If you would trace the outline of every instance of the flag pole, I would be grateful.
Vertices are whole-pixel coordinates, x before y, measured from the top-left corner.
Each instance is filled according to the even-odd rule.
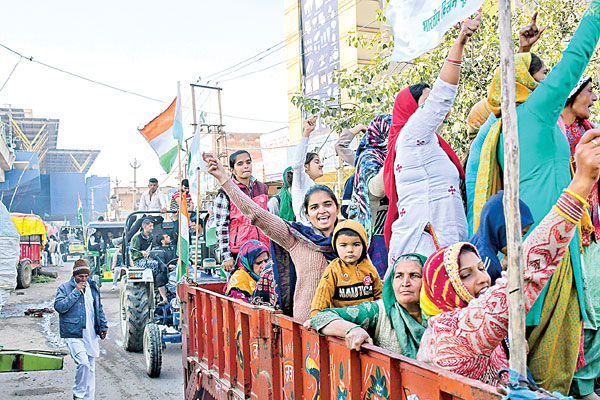
[[[515,67],[511,23],[511,0],[499,0],[499,36],[501,63],[502,127],[504,138],[504,192],[503,201],[506,220],[508,274],[509,338],[510,368],[523,376],[527,376],[527,365],[525,327],[525,307],[523,273],[522,239],[520,211],[519,206],[519,156],[517,116],[515,102]]]
[[[183,197],[181,193],[182,181],[181,155],[181,142],[182,141],[178,140],[178,154],[179,176],[179,185],[178,189],[180,192],[180,203],[178,209],[178,231],[179,235],[177,243],[178,249],[177,254],[178,252],[178,259],[179,279],[183,277],[182,271],[181,246],[181,202]],[[186,200],[187,202],[187,197]]]
[[[197,194],[196,217],[196,230],[195,235],[196,233],[195,258],[194,277],[194,281],[197,282],[198,258],[199,236],[199,222],[200,206],[199,208],[200,200],[200,173],[199,168],[196,169],[197,181]],[[204,232],[205,237],[207,232]]]
[[[194,281],[198,282],[198,244],[200,240],[198,235],[200,231],[200,168],[196,168],[196,200],[199,204],[196,204],[196,254],[194,262]],[[206,239],[206,232],[204,232],[204,236]]]

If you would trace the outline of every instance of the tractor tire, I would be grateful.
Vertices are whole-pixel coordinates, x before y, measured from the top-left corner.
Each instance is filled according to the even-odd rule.
[[[123,337],[123,347],[126,351],[137,352],[142,351],[143,347],[144,326],[149,322],[150,308],[150,300],[147,285],[143,283],[134,284],[123,281],[121,286],[120,301],[121,326]]]
[[[32,271],[31,262],[28,260],[21,260],[18,265],[17,270],[17,288],[22,289],[29,288],[31,283],[32,275]]]
[[[144,327],[143,346],[143,350],[145,358],[146,368],[147,375],[152,378],[159,377],[161,372],[162,358],[162,335],[160,329],[157,324],[149,323]]]

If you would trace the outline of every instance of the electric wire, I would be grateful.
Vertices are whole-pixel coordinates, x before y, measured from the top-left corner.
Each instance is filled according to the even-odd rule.
[[[269,69],[284,63],[288,60],[284,60],[271,66],[254,71],[238,76],[231,78],[225,79],[220,81],[219,79],[231,74],[239,71],[266,57],[266,55],[245,65],[235,70],[223,75],[216,78],[209,79],[212,81],[216,81],[217,83],[229,81],[236,79],[242,78],[256,73],[262,72]],[[318,24],[324,25],[339,17],[340,10],[338,9],[336,13],[332,17],[325,21]],[[269,49],[262,51],[247,59],[238,63],[237,65],[241,64],[263,53]],[[271,49],[281,44],[287,42],[284,40],[275,45],[271,46]],[[298,56],[302,57],[308,53],[308,49]],[[304,35],[304,30],[300,34],[299,40],[302,40]],[[218,73],[213,73],[206,78],[211,77],[220,74]],[[364,0],[358,0],[355,5],[357,5]],[[226,69],[231,69],[233,66]],[[282,50],[285,46],[281,48]],[[220,71],[222,72],[226,70]]]
[[[263,72],[264,71],[270,69],[287,62],[287,60],[283,60],[267,67],[257,70],[246,73],[242,75],[237,76],[222,80],[222,81],[219,82],[221,83],[241,78],[257,73]]]
[[[58,72],[101,86],[120,92],[164,104],[170,104],[173,100],[166,101],[128,90],[124,89],[93,79],[51,65],[37,60],[32,57],[25,57],[20,53],[5,45],[0,42],[0,47],[1,47],[17,55],[22,58],[38,64]],[[270,123],[284,123],[284,121],[280,121],[261,119],[240,116],[228,114],[223,114],[224,117],[252,121]],[[217,114],[219,113],[213,112],[209,114]]]
[[[285,45],[278,48],[253,61],[234,70],[228,72],[222,73],[226,70],[224,70],[220,73],[216,73],[211,75],[212,77],[206,82],[215,81],[221,81],[221,79],[225,77],[241,70],[255,63],[260,61],[269,56],[281,50],[285,49]],[[286,43],[284,39],[281,43]]]
[[[7,83],[8,83],[12,76],[22,59],[22,58],[20,55],[19,58],[17,62],[14,66],[4,83],[0,89],[0,93],[4,89]]]

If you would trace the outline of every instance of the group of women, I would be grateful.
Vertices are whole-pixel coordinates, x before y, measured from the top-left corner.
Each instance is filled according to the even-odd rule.
[[[291,192],[295,221],[285,220],[259,207],[233,183],[218,159],[205,155],[209,171],[220,183],[224,192],[248,219],[284,251],[280,253],[255,243],[248,246],[254,258],[239,262],[257,290],[266,285],[271,301],[323,334],[343,337],[349,347],[358,349],[365,341],[489,384],[496,384],[499,370],[507,367],[508,306],[504,259],[498,257],[506,252],[506,234],[502,196],[503,148],[499,72],[495,74],[486,99],[476,105],[468,119],[479,119],[465,170],[453,150],[436,131],[450,114],[458,87],[464,47],[480,24],[479,17],[463,22],[462,29],[431,89],[425,82],[407,87],[397,95],[392,114],[379,116],[371,123],[359,145],[349,216],[365,225],[371,245],[378,234],[384,238],[388,255],[382,299],[343,308],[322,310],[309,320],[311,302],[324,270],[334,256],[330,237],[339,220],[340,204],[329,187],[313,184],[323,169],[317,154],[311,153],[294,165]],[[600,322],[600,274],[593,268],[600,251],[596,241],[600,232],[597,183],[600,176],[600,132],[588,121],[590,107],[596,99],[589,77],[581,78],[600,37],[600,0],[592,1],[562,58],[549,74],[541,58],[530,53],[517,54],[516,64],[520,169],[521,227],[525,236],[523,273],[528,329],[528,366],[533,379],[545,389],[594,399],[594,381],[600,374],[600,337],[597,333]],[[387,197],[384,228],[379,232],[377,220],[382,197]],[[308,138],[316,122],[313,118],[306,122],[302,145],[306,155]],[[274,258],[268,268],[253,270],[262,259]],[[541,34],[534,22],[528,27],[534,36]],[[370,258],[378,257],[376,249],[369,249]],[[466,183],[466,200],[461,194]]]

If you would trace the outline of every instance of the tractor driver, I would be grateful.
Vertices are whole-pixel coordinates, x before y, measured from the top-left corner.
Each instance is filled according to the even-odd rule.
[[[160,240],[160,246],[150,251],[150,257],[158,261],[164,265],[168,266],[169,261],[173,260],[176,255],[176,250],[174,245],[169,234],[163,233],[162,237]]]
[[[102,237],[100,232],[94,230],[94,232],[90,236],[88,244],[88,249],[91,251],[101,251],[103,242]]]
[[[135,267],[140,268],[148,268],[152,269],[155,288],[157,288],[162,300],[160,304],[167,304],[168,300],[166,294],[166,288],[165,286],[168,280],[167,268],[160,264],[157,260],[150,258],[150,254],[152,243],[153,221],[149,218],[145,218],[142,222],[142,230],[136,233],[133,237],[131,243],[131,257]]]

